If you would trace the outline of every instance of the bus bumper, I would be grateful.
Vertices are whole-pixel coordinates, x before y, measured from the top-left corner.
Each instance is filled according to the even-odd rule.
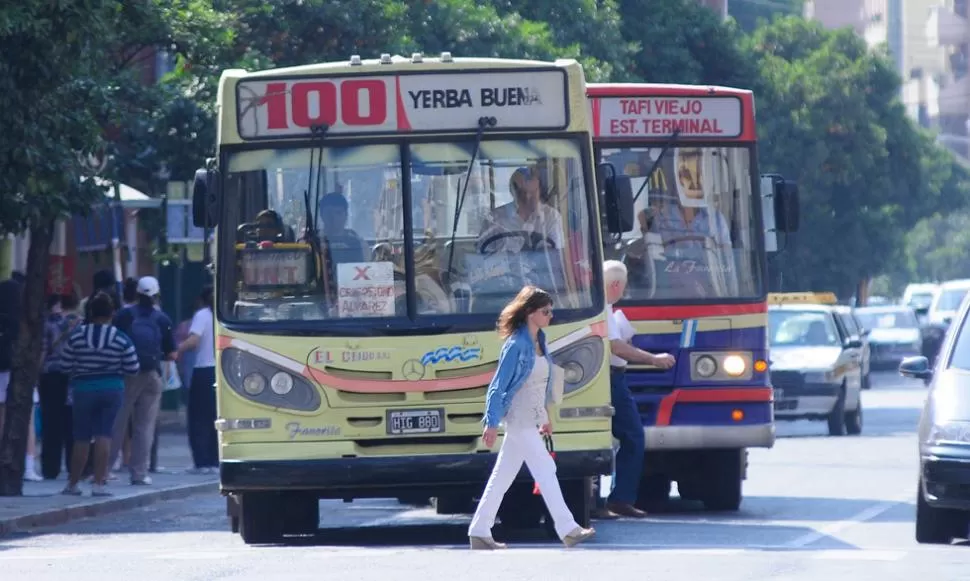
[[[220,479],[223,492],[310,490],[332,497],[366,496],[369,489],[376,496],[378,492],[410,489],[482,487],[489,478],[497,453],[468,453],[464,454],[419,454],[404,456],[274,460],[254,460],[224,459],[220,466]],[[613,466],[613,452],[610,448],[589,450],[556,450],[555,459],[558,477],[563,480],[611,474]],[[519,478],[529,478],[524,466]]]
[[[775,441],[775,425],[767,424],[728,426],[648,426],[644,428],[646,450],[720,449],[751,448],[771,448]]]

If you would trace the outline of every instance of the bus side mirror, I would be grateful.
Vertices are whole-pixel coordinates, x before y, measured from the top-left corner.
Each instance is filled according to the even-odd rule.
[[[800,214],[799,189],[797,183],[780,179],[773,183],[773,190],[774,209],[776,230],[781,232],[790,233],[796,232],[799,228]]]
[[[192,209],[194,226],[198,228],[214,228],[218,223],[221,198],[219,172],[214,169],[198,169],[195,174],[193,188],[193,202]]]
[[[633,231],[634,222],[634,205],[631,179],[627,176],[610,175],[604,179],[604,202],[606,217],[607,231],[615,234]]]

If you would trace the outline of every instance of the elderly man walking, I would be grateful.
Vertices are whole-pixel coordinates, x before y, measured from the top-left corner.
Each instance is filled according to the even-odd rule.
[[[646,517],[646,512],[635,507],[643,466],[645,443],[643,427],[638,409],[626,379],[626,367],[628,362],[650,365],[664,369],[672,368],[676,361],[670,353],[652,354],[634,346],[630,337],[623,338],[613,305],[624,297],[628,276],[626,267],[621,261],[609,260],[604,263],[604,276],[606,288],[606,299],[612,313],[608,320],[608,334],[611,350],[611,403],[615,410],[612,427],[613,436],[621,443],[616,456],[614,488],[606,505],[606,511],[598,511],[599,518],[610,518],[617,515],[638,518]]]

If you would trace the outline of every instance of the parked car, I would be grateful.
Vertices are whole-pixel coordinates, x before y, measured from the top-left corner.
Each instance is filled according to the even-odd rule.
[[[915,313],[911,308],[900,305],[866,307],[856,309],[856,314],[864,327],[868,329],[872,363],[877,369],[888,369],[895,368],[907,357],[922,355],[922,337],[919,323]]]
[[[916,540],[920,543],[945,544],[956,538],[967,538],[970,521],[970,404],[970,324],[968,320],[969,301],[964,301],[947,333],[935,367],[931,367],[926,357],[918,356],[905,359],[899,366],[899,372],[906,377],[930,380],[929,391],[920,419],[918,432],[919,480],[915,529]]]

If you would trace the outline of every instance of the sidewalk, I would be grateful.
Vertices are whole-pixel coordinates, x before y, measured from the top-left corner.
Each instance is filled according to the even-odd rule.
[[[164,423],[160,435],[158,455],[158,472],[150,474],[153,484],[145,486],[129,485],[127,472],[117,472],[118,479],[107,483],[112,497],[90,497],[90,483],[81,483],[82,497],[66,496],[60,494],[66,483],[67,474],[63,473],[57,481],[24,482],[24,497],[0,497],[0,538],[13,532],[61,524],[78,519],[131,509],[169,499],[183,498],[187,495],[204,492],[218,492],[218,475],[192,475],[185,472],[192,464],[186,435],[177,419]]]

